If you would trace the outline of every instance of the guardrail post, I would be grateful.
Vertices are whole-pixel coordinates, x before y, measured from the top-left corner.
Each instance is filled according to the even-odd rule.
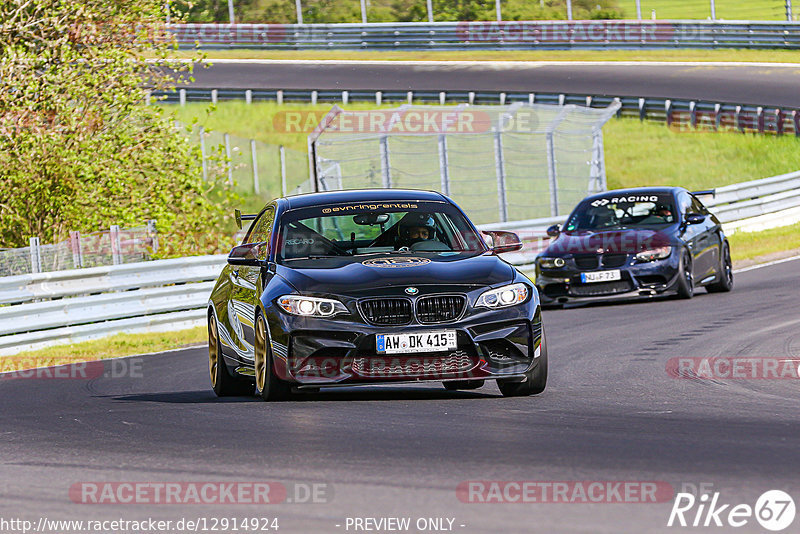
[[[444,91],[440,91],[442,92],[439,92],[439,101],[440,105],[445,105],[446,99],[446,94]]]
[[[218,102],[218,90],[216,89],[212,89],[211,92],[211,98],[212,104],[215,104],[215,106]]]
[[[721,114],[720,112],[721,108],[721,104],[717,103],[715,105],[715,124],[714,126],[715,130],[718,130],[721,124]]]
[[[639,114],[640,122],[643,122],[646,117],[646,111],[645,102],[646,102],[645,98],[639,98]]]
[[[792,5],[791,0],[785,0],[786,18],[787,22],[792,22],[793,20]]]
[[[586,107],[588,108],[592,107],[593,97],[591,96],[586,96]]]
[[[800,137],[800,114],[797,110],[793,110],[792,113],[792,120],[794,128],[795,135],[796,137]]]
[[[349,91],[345,90],[343,91],[342,92],[342,103],[343,105],[347,105],[349,102]]]
[[[380,139],[380,147],[381,169],[383,188],[391,188],[392,186],[390,166],[390,158],[388,142],[388,135],[383,135]]]
[[[109,235],[111,243],[112,261],[113,265],[118,265],[122,264],[122,259],[120,239],[119,229],[119,225],[112,225],[110,228],[110,233]]]
[[[205,134],[204,127],[200,125],[199,130],[200,143],[201,155],[202,173],[204,181],[208,181],[208,170],[206,154],[205,141]]]
[[[279,145],[279,152],[280,164],[282,195],[285,197],[287,193],[286,164],[285,153],[285,149],[283,145]]]
[[[500,222],[507,222],[508,218],[505,174],[504,159],[502,143],[502,132],[497,128],[493,128],[494,146],[495,163],[497,183],[498,199],[498,203]]]
[[[183,88],[179,90],[179,100],[180,106],[185,106],[186,104],[186,89]]]
[[[152,245],[153,255],[158,251],[159,245],[157,227],[157,220],[147,220],[147,232],[151,239]]]
[[[277,90],[276,95],[276,101],[278,105],[282,105],[284,100],[284,94],[283,90]]]
[[[739,130],[742,133],[744,133],[744,130],[741,124],[741,113],[742,107],[738,104],[735,109],[734,118],[735,128]]]
[[[546,149],[547,157],[548,179],[550,194],[550,208],[551,216],[558,216],[558,203],[557,180],[554,141],[554,134],[552,130],[546,134]]]
[[[301,0],[295,0],[297,23],[298,25],[302,25],[304,24],[303,19]]]
[[[317,104],[318,96],[318,91],[314,90],[312,91],[311,92],[311,103],[312,105],[316,105]]]
[[[70,231],[69,234],[70,246],[72,254],[73,262],[73,268],[77,269],[82,268],[82,254],[80,236],[80,231]]]
[[[226,161],[228,176],[228,184],[232,187],[234,183],[233,176],[233,170],[231,149],[230,142],[230,135],[226,132],[223,137],[224,137],[224,143],[226,154]]]
[[[252,90],[249,89],[245,91],[245,98],[246,104],[251,104],[252,102]]]
[[[471,91],[468,94],[468,103],[469,105],[473,105],[474,104],[475,96],[475,92]]]
[[[438,146],[441,184],[442,193],[449,196],[450,192],[448,148],[447,147],[447,137],[443,134],[438,135]]]
[[[408,104],[412,104],[413,102],[413,91],[408,91],[407,94],[407,100]]]
[[[533,105],[535,102],[535,93],[532,93],[532,92],[528,94],[528,101],[530,105]]]
[[[775,110],[775,120],[776,134],[780,136],[784,135],[784,115],[783,110],[779,108]]]
[[[673,118],[672,117],[672,102],[670,99],[666,99],[668,100],[665,100],[665,115],[666,125],[671,128]]]
[[[763,134],[764,132],[764,112],[763,107],[758,106],[757,111],[757,127],[758,133]]]
[[[250,143],[251,153],[252,169],[254,189],[254,194],[259,196],[260,192],[259,177],[258,172],[257,149],[255,140],[251,138]]]
[[[693,129],[697,127],[697,117],[696,102],[694,101],[690,101],[690,122],[691,126]]]
[[[382,103],[382,91],[376,91],[375,94],[375,104],[377,105],[381,105]]]
[[[31,237],[29,240],[29,244],[31,264],[31,273],[38,273],[42,272],[41,264],[41,260],[40,241],[38,237]]]
[[[501,92],[500,95],[500,105],[505,105],[507,96],[505,92]]]
[[[565,102],[565,94],[561,93],[563,94],[559,94],[558,101],[559,106],[564,106]]]

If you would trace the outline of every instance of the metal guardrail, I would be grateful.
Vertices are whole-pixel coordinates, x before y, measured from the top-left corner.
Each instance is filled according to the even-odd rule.
[[[485,21],[468,22],[328,24],[176,24],[168,26],[182,48],[201,47],[205,49],[245,49],[296,50],[311,49],[426,50],[616,49],[673,48],[774,48],[789,49],[800,48],[800,24],[791,22],[711,21],[665,21],[590,20],[586,21]]]
[[[216,255],[165,260],[23,275],[0,278],[0,320],[0,354],[11,354],[56,343],[84,341],[112,333],[181,329],[204,323],[208,297],[225,259],[225,255]]]
[[[175,91],[151,93],[151,97],[166,103],[183,105],[188,102],[216,102],[233,100],[286,102],[347,104],[351,102],[373,102],[377,104],[402,103],[501,105],[519,102],[558,105],[572,104],[596,108],[606,108],[617,100],[622,104],[616,116],[663,122],[676,129],[732,130],[746,133],[750,132],[800,135],[800,109],[767,106],[755,104],[729,103],[662,98],[554,93],[486,91],[408,91],[392,90],[382,91],[350,90],[234,89],[211,89],[183,88]]]
[[[175,330],[204,324],[208,298],[225,260],[225,255],[214,255],[14,276],[0,279],[0,356],[54,344],[82,341],[120,332]],[[792,222],[800,220],[800,171],[793,173],[718,188],[714,199],[707,199],[708,207],[719,216],[727,229],[743,230],[751,226],[760,228],[785,224],[788,216],[793,217]],[[482,225],[480,229],[505,229],[517,231],[525,244],[522,251],[503,256],[524,271],[530,271],[537,255],[549,242],[544,230],[550,225],[564,222],[565,216]]]

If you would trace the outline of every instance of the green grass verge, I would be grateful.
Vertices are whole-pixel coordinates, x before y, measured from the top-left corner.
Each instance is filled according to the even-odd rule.
[[[748,20],[785,21],[785,2],[781,0],[715,0],[716,19],[733,20]],[[641,0],[641,6],[643,18],[650,18],[651,10],[655,9],[657,19],[705,19],[711,17],[710,1],[706,0]],[[626,10],[626,16],[635,15],[635,8]],[[624,8],[629,7],[622,3]]]
[[[206,50],[208,60],[212,62],[215,58],[224,59],[326,60],[419,61],[608,61],[723,62],[746,62],[799,63],[800,59],[796,51],[788,50],[741,50],[735,49],[699,50],[578,50],[548,51],[543,50],[473,51],[332,51],[326,50],[298,51],[242,50]],[[175,51],[172,56],[178,58],[195,58],[194,53],[186,51]]]
[[[52,366],[78,362],[99,360],[168,350],[199,343],[205,342],[207,338],[206,326],[171,332],[131,334],[123,333],[100,339],[79,343],[49,347],[38,350],[24,352],[9,356],[0,356],[0,371],[13,371],[27,368]]]
[[[768,260],[767,256],[782,251],[800,249],[800,223],[799,224],[750,233],[738,232],[729,237],[733,262],[751,259],[760,259]]]
[[[640,122],[634,119],[611,119],[603,129],[608,188],[669,185],[685,187],[690,190],[707,189],[800,170],[800,140],[791,136],[782,137],[728,132],[677,132],[657,123]]]

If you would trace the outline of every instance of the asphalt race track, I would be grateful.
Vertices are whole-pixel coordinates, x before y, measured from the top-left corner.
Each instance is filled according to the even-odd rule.
[[[689,99],[769,106],[800,107],[800,65],[780,66],[772,64],[722,64],[596,63],[479,62],[321,61],[215,60],[211,67],[194,69],[195,88],[346,90],[416,90],[514,91]]]
[[[667,373],[667,361],[674,356],[762,356],[800,359],[798,260],[739,273],[733,293],[712,295],[700,290],[692,301],[666,300],[584,307],[544,312],[550,352],[550,384],[539,397],[504,399],[493,383],[473,392],[447,393],[440,385],[340,390],[306,395],[296,402],[268,404],[253,398],[216,399],[209,388],[204,347],[138,358],[142,371],[120,378],[0,380],[0,517],[111,519],[227,517],[279,517],[281,532],[345,532],[346,517],[450,517],[455,532],[546,532],[627,533],[696,531],[700,529],[665,527],[673,500],[654,504],[480,504],[460,502],[455,492],[459,482],[471,480],[594,481],[665,481],[678,492],[683,484],[713,484],[722,502],[754,504],[761,492],[776,487],[800,499],[800,424],[797,380],[676,379]],[[325,483],[330,502],[260,505],[96,505],[72,503],[68,493],[71,485],[85,481],[108,482],[276,481],[286,484]],[[753,519],[738,532],[761,532]],[[732,529],[706,528],[702,532],[724,532]]]

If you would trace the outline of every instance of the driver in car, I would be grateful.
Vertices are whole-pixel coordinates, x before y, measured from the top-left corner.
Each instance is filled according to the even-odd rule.
[[[398,231],[397,248],[410,247],[417,243],[434,239],[435,233],[435,221],[430,215],[417,213],[407,213],[401,220],[398,225]]]

